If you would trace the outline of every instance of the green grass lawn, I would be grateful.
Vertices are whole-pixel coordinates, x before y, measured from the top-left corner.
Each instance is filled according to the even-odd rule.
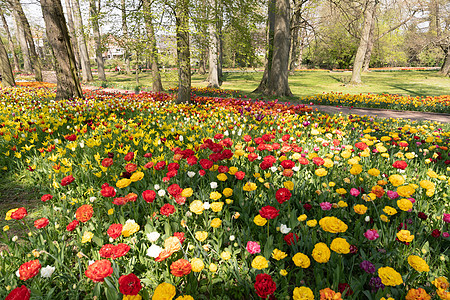
[[[295,97],[309,96],[322,93],[337,92],[352,94],[368,93],[377,94],[394,94],[416,96],[437,96],[450,94],[450,79],[437,75],[437,71],[406,71],[372,72],[363,74],[362,78],[363,84],[359,86],[352,86],[348,85],[352,72],[305,71],[300,71],[289,77],[290,88]],[[227,90],[236,90],[244,94],[255,97],[251,92],[257,87],[262,76],[262,72],[236,72],[236,73],[224,73],[224,81],[221,88]],[[129,75],[113,73],[107,73],[108,87],[130,89],[134,89],[137,85],[135,79],[135,75]],[[163,85],[166,90],[177,86],[178,80],[176,71],[162,73]],[[192,77],[192,85],[196,87],[203,87],[208,84],[205,82],[206,76],[195,74]],[[151,87],[151,77],[150,73],[140,73],[140,87]],[[97,81],[95,85],[101,85]]]

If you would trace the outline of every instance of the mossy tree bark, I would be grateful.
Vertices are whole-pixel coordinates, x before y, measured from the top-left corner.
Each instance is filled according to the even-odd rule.
[[[74,54],[60,0],[41,0],[41,4],[46,30],[46,34],[56,60],[56,64],[57,87],[56,98],[57,100],[75,97],[82,98],[82,92],[79,79],[76,71]]]
[[[290,38],[291,40],[290,31],[290,0],[276,0],[274,36],[273,41],[273,52],[272,65],[270,71],[267,90],[264,94],[279,96],[292,96],[289,86],[288,80],[289,66]]]
[[[368,47],[370,38],[370,34],[372,23],[374,20],[373,16],[374,16],[378,0],[368,0],[364,16],[364,22],[359,45],[357,51],[354,61],[352,73],[352,77],[350,83],[354,85],[358,85],[362,83],[361,76],[364,60]]]
[[[79,48],[81,67],[82,71],[82,75],[83,81],[88,82],[93,80],[93,78],[90,61],[89,59],[89,55],[86,43],[85,32],[80,9],[79,0],[73,0],[72,2],[73,8],[73,12],[75,32]]]
[[[190,91],[191,93],[191,78],[190,55],[189,30],[189,0],[177,0],[176,3],[175,13],[176,23],[176,31],[177,49],[179,81],[178,88],[178,93],[176,103],[182,103],[191,102]]]
[[[20,70],[20,66],[18,58],[16,52],[15,54],[15,49],[14,45],[9,28],[8,24],[3,11],[0,6],[0,16],[2,20],[2,24],[6,34],[8,42],[9,50],[11,53],[13,57],[14,69],[15,71],[19,71]]]
[[[264,73],[259,85],[253,92],[258,93],[263,93],[266,91],[268,84],[269,76],[272,64],[273,50],[273,43],[275,23],[275,6],[276,0],[269,0],[268,5],[268,13],[267,36],[267,48]]]
[[[159,92],[163,91],[163,86],[162,84],[160,71],[158,65],[158,52],[155,33],[154,32],[153,18],[152,13],[150,0],[143,0],[144,16],[145,24],[150,47],[149,52],[151,66],[152,76],[152,91]]]
[[[97,5],[99,0],[89,0],[90,8],[90,16],[91,22],[95,43],[95,49],[97,65],[98,73],[98,79],[102,81],[106,81],[106,77],[105,73],[104,64],[102,53],[102,44],[100,31],[99,20],[98,22],[99,16],[99,10],[97,9]]]
[[[2,84],[4,87],[7,86],[14,86],[15,84],[14,78],[10,62],[8,56],[8,54],[0,38],[0,66],[2,78]]]
[[[28,45],[30,56],[32,68],[34,69],[36,81],[42,81],[42,72],[40,60],[37,54],[35,45],[34,40],[32,36],[31,28],[20,3],[19,0],[7,0],[7,1],[15,12],[16,12],[22,27],[24,31],[25,38]]]

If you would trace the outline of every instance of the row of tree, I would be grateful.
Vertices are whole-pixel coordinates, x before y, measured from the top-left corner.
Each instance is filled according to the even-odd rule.
[[[78,68],[81,69],[81,80],[87,82],[93,80],[87,39],[90,35],[94,41],[95,59],[99,80],[106,81],[100,25],[106,27],[107,15],[118,11],[120,26],[115,26],[117,19],[109,24],[118,40],[125,51],[124,58],[125,71],[131,74],[131,54],[136,55],[136,76],[138,76],[138,59],[144,56],[149,60],[153,79],[153,91],[163,91],[159,67],[159,53],[157,45],[157,35],[171,35],[170,25],[174,23],[179,84],[177,102],[190,102],[191,68],[191,54],[196,53],[199,73],[208,71],[208,82],[211,87],[219,87],[223,79],[224,56],[231,58],[233,67],[237,60],[246,65],[254,65],[257,61],[255,52],[262,50],[265,54],[264,73],[257,91],[267,95],[291,96],[288,80],[289,74],[299,67],[305,59],[321,61],[333,60],[333,64],[352,63],[352,84],[361,84],[361,72],[367,71],[383,40],[400,31],[403,36],[414,37],[405,42],[412,57],[431,49],[440,49],[443,59],[441,73],[448,76],[450,72],[450,0],[273,0],[122,0],[118,3],[110,0],[88,0],[88,21],[82,19],[87,13],[82,11],[79,0],[65,0],[65,14],[60,0],[40,0],[46,31],[46,39],[51,47],[58,82],[57,98],[82,97]],[[42,66],[28,21],[19,0],[1,0],[0,13],[10,55],[4,45],[0,42],[0,56],[1,70],[4,84],[15,84],[12,69],[35,73],[36,80],[42,81]],[[1,7],[11,12],[16,25],[16,37],[20,46],[22,59],[18,59],[4,12]]]

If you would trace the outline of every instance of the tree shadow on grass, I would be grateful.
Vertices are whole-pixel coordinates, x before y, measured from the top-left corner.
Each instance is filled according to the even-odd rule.
[[[413,97],[420,96],[420,97],[433,96],[443,95],[444,94],[449,93],[449,91],[446,92],[444,89],[438,89],[434,86],[424,84],[410,83],[411,84],[406,83],[402,84],[398,83],[399,84],[390,84],[389,86],[406,92],[405,94],[409,95]]]
[[[28,215],[23,220],[32,227],[33,222],[38,218],[40,209],[39,207],[40,199],[40,194],[38,188],[25,180],[16,174],[10,174],[8,173],[0,175],[0,230],[3,230],[4,226],[8,225],[10,228],[7,235],[24,235],[23,229],[16,220],[5,220],[6,213],[11,209],[24,207],[28,210]]]

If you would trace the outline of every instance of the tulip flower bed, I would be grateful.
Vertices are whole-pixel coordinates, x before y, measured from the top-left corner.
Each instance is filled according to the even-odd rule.
[[[403,96],[386,94],[382,95],[370,94],[364,94],[354,95],[339,93],[329,93],[325,94],[320,94],[313,96],[300,98],[300,101],[310,103],[326,105],[339,105],[351,107],[361,107],[376,108],[400,110],[431,112],[444,113],[450,113],[450,95],[446,95],[431,97],[419,97]]]
[[[40,216],[31,220],[26,207],[19,206],[5,213],[8,224],[3,229],[0,268],[1,296],[7,299],[108,299],[286,299],[449,299],[449,225],[450,161],[449,152],[450,126],[433,123],[410,123],[400,120],[382,120],[352,116],[334,116],[312,113],[308,107],[193,96],[198,105],[174,105],[169,95],[145,93],[125,95],[89,92],[85,99],[54,101],[52,89],[15,88],[2,90],[0,118],[0,169],[29,177],[41,190]],[[11,234],[13,227],[22,229]]]
[[[190,92],[198,96],[217,97],[227,98],[228,97],[241,97],[241,96],[239,92],[240,91],[228,90],[206,87],[198,88],[200,87],[192,87]],[[174,87],[176,88],[170,88],[169,91],[171,93],[177,93],[178,91],[178,87]]]

